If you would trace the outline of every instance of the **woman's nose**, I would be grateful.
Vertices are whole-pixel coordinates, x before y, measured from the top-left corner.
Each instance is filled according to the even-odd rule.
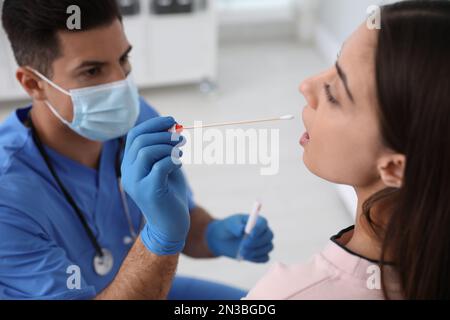
[[[300,92],[305,98],[309,107],[316,109],[318,104],[318,100],[314,84],[314,82],[313,78],[308,78],[301,83],[299,90]]]

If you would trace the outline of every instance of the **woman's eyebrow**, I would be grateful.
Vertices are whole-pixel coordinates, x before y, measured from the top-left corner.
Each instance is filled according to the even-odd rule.
[[[343,83],[347,94],[352,102],[354,103],[354,99],[352,94],[350,90],[349,89],[347,78],[346,74],[343,71],[339,65],[340,64],[336,61],[335,67],[336,67],[338,74]]]

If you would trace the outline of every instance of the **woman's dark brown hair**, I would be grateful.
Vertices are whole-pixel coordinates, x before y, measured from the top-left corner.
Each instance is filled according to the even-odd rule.
[[[406,163],[403,184],[400,189],[388,188],[370,197],[363,207],[364,217],[368,219],[369,223],[382,240],[383,248],[382,261],[391,260],[398,274],[404,299],[450,299],[450,1],[406,1],[382,7],[381,14],[381,29],[379,33],[376,54],[376,83],[378,92],[379,114],[382,136],[387,147],[406,156]],[[387,203],[388,223],[381,229],[375,223],[370,210],[373,206]],[[385,294],[388,299],[387,281],[383,286]]]

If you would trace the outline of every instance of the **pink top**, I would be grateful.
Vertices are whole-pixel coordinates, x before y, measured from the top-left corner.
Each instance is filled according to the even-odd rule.
[[[353,226],[343,230],[337,235],[332,237],[322,252],[316,254],[307,264],[296,264],[289,267],[279,263],[274,265],[270,270],[256,285],[249,293],[245,299],[250,300],[323,299],[384,299],[381,283],[380,269],[377,261],[370,260],[356,254],[344,247],[342,238],[349,238],[353,232]],[[398,282],[393,277],[392,267],[386,267],[386,274],[390,269],[389,276],[389,296],[392,300],[401,298]]]

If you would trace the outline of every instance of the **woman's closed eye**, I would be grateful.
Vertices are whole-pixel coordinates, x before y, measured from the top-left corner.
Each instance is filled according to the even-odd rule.
[[[327,83],[326,84],[325,82],[324,87],[325,94],[329,102],[335,105],[339,105],[339,103],[337,99],[331,94],[331,89],[330,91],[331,86]]]

